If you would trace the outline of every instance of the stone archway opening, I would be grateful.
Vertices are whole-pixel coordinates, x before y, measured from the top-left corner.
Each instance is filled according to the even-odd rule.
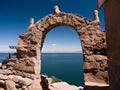
[[[47,33],[43,46],[42,51],[43,53],[41,55],[41,74],[45,74],[49,76],[55,76],[63,81],[65,81],[70,84],[80,86],[84,86],[83,62],[83,57],[81,43],[81,39],[80,41],[79,36],[73,28],[68,26],[58,26],[60,27],[56,27],[50,30],[49,33]]]

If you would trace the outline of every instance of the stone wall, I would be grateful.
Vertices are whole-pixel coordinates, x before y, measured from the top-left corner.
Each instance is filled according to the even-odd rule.
[[[78,34],[80,38],[83,51],[84,63],[84,68],[83,66],[84,72],[85,84],[88,85],[90,81],[91,82],[94,82],[99,84],[100,83],[104,84],[108,84],[108,77],[107,73],[108,67],[107,68],[106,44],[106,37],[105,32],[103,32],[100,28],[98,17],[97,14],[99,14],[95,12],[95,18],[93,21],[89,20],[88,19],[78,15],[60,12],[61,11],[57,12],[57,11],[53,13],[55,14],[50,14],[40,20],[34,24],[34,19],[30,19],[30,25],[28,28],[27,33],[19,35],[18,42],[18,46],[10,46],[10,48],[16,49],[17,53],[13,54],[11,58],[6,58],[2,63],[2,65],[0,71],[5,70],[9,70],[13,73],[11,73],[7,75],[7,79],[0,79],[6,82],[6,80],[9,80],[10,75],[16,75],[12,77],[16,77],[19,76],[22,78],[26,78],[31,80],[31,84],[25,87],[31,86],[29,87],[36,88],[40,88],[40,84],[41,78],[40,79],[41,63],[41,51],[44,41],[45,37],[50,30],[55,27],[63,25],[73,27],[76,31]],[[20,84],[11,79],[13,83],[15,83]],[[5,75],[2,73],[0,73],[0,75]],[[23,87],[22,85],[21,88]]]

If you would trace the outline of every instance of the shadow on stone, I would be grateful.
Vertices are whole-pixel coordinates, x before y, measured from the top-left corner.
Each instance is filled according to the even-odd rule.
[[[40,83],[42,87],[43,90],[51,90],[48,88],[49,84],[49,83],[47,79],[46,78],[48,77],[44,76],[41,76],[41,83]]]
[[[83,90],[110,90],[110,87],[108,86],[104,87],[92,86],[85,86]]]

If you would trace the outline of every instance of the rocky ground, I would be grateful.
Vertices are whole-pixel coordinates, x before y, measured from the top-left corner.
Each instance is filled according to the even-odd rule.
[[[0,69],[0,90],[31,90],[30,87],[32,83],[32,79],[26,78],[20,76],[12,75],[10,74],[13,74],[13,71],[4,69]],[[53,82],[52,79],[53,78],[48,78],[47,76],[43,75],[41,77],[42,79],[41,84],[43,88],[43,90],[80,90],[84,88],[82,87],[78,87],[73,85],[69,85],[69,84],[65,82],[61,82],[51,83]]]
[[[43,90],[83,90],[83,87],[81,86],[78,87],[78,86],[68,84],[67,82],[62,82],[64,81],[52,83],[53,81],[53,79],[51,78],[46,77],[48,76],[43,75],[41,76],[42,82],[41,83]]]
[[[23,78],[25,77],[14,75],[13,72],[14,74],[14,70],[10,70],[6,69],[3,67],[2,66],[0,62],[0,90],[31,90],[31,86],[33,82],[32,79],[28,78]],[[87,87],[78,86],[80,87],[73,85],[71,85],[66,82],[60,81],[62,82],[57,82],[53,83],[53,79],[48,77],[44,75],[42,75],[41,77],[41,81],[42,80],[40,84],[42,85],[43,90],[109,90],[109,86],[107,85],[99,84],[97,83],[87,82],[86,85],[91,85],[89,86],[85,86]],[[107,87],[102,87],[102,86],[106,86]]]
[[[41,76],[42,82],[41,83],[43,90],[109,90],[109,86],[107,83],[106,85],[101,83],[102,84],[98,83],[100,84],[97,83],[89,82],[85,83],[88,84],[88,85],[84,87],[80,86],[71,85],[66,82],[60,82],[52,83],[52,79],[47,77],[48,76],[43,75]]]
[[[49,89],[52,90],[83,90],[83,87],[79,86],[81,87],[79,87],[72,85],[67,84],[69,83],[63,82],[57,82],[59,83],[54,83],[49,85]]]
[[[14,72],[14,70],[9,70],[4,68],[6,67],[2,67],[0,63],[0,90],[29,90],[30,87],[32,83],[32,79],[21,77],[23,76],[18,76],[13,74]]]
[[[0,90],[31,90],[31,86],[33,82],[32,79],[28,78],[23,78],[25,77],[14,75],[13,72],[14,74],[14,70],[10,70],[6,69],[0,64]],[[91,85],[89,86],[84,87],[80,86],[79,87],[77,86],[68,84],[67,82],[62,82],[64,81],[60,82],[57,82],[53,83],[53,79],[48,77],[44,75],[42,75],[41,78],[42,82],[41,80],[41,83],[43,90],[109,90],[109,86],[107,85],[99,84],[97,83],[87,82],[86,85]],[[102,86],[106,86],[107,87],[102,87]],[[97,87],[98,86],[100,87]]]

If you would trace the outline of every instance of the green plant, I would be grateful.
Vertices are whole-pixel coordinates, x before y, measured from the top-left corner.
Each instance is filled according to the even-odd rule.
[[[49,77],[52,79],[52,83],[59,82],[63,81],[54,76]]]
[[[31,90],[43,90],[39,88],[38,88],[34,88]]]

